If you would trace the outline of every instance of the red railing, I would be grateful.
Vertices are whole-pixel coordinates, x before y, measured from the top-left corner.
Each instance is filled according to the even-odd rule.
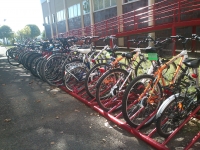
[[[71,35],[81,37],[79,36],[83,36],[96,35],[102,37],[114,34],[119,37],[128,36],[133,34],[137,34],[141,33],[154,31],[172,28],[183,26],[195,26],[200,25],[200,0],[191,0],[193,1],[185,0],[174,0],[172,3],[166,0],[162,0],[164,1],[156,3],[154,5],[143,7],[121,15],[113,18],[96,23],[93,25],[85,27],[86,28],[75,29],[65,33],[65,36],[69,36]]]

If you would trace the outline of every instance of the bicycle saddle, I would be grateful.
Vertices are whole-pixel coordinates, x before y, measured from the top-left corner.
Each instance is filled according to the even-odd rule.
[[[160,49],[160,47],[148,47],[146,48],[145,49],[145,53],[157,53],[158,49]]]
[[[87,49],[79,48],[81,49],[77,49],[77,51],[84,54],[88,54],[91,50],[91,48],[85,48]]]
[[[187,67],[194,68],[198,68],[200,64],[200,58],[196,59],[187,59],[183,62]]]

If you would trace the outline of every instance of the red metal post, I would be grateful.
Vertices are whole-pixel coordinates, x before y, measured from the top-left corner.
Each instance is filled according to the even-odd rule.
[[[110,47],[113,48],[113,39],[110,39]]]
[[[191,148],[193,146],[191,145],[195,145],[194,144],[200,137],[200,132],[198,132],[198,134],[192,139],[192,143],[191,141],[187,147],[185,147],[185,150],[187,150]]]

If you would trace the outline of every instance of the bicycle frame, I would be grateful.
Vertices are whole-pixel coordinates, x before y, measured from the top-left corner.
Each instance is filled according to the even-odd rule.
[[[136,48],[136,50],[134,50],[136,53],[131,60],[131,63],[129,63],[128,74],[128,75],[125,79],[122,84],[119,88],[119,91],[121,91],[124,85],[128,79],[132,74],[135,68],[131,67],[134,65],[134,61],[136,61],[136,60],[139,56],[141,53],[140,48]],[[113,62],[112,61],[112,66],[116,66],[117,63],[125,57],[122,56],[118,58]],[[120,81],[124,78],[122,77],[120,77],[120,78],[117,82],[113,87],[114,89],[116,86],[119,82]],[[134,75],[135,77],[135,74]]]
[[[154,84],[151,90],[151,91],[155,91],[154,90],[160,80],[162,81],[162,85],[165,86],[166,86],[165,80],[163,78],[162,73],[164,69],[165,69],[171,64],[179,58],[181,58],[181,61],[180,59],[179,64],[176,69],[173,80],[169,83],[171,84],[175,83],[176,80],[178,76],[178,74],[181,68],[180,66],[181,66],[183,61],[188,58],[187,50],[181,50],[183,51],[171,59],[166,63],[159,68],[158,69],[154,74],[154,77],[156,77],[156,81],[155,79]],[[138,100],[139,102],[146,93],[149,88],[150,88],[151,84],[150,82],[142,94],[139,96]],[[151,97],[151,93],[149,98],[150,99]]]

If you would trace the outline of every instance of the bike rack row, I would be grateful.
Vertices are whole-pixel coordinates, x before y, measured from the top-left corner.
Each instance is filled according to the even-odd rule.
[[[114,107],[111,111],[107,112],[103,110],[100,108],[99,107],[95,99],[91,99],[87,94],[86,92],[83,83],[82,85],[80,84],[81,85],[77,85],[74,88],[73,92],[72,92],[68,90],[63,86],[60,87],[61,89],[85,104],[90,107],[109,120],[121,128],[127,131],[132,134],[136,137],[139,138],[154,148],[161,150],[168,150],[167,143],[170,142],[170,141],[185,124],[189,122],[191,118],[196,118],[200,120],[200,116],[197,116],[196,113],[200,110],[200,106],[197,107],[188,117],[181,125],[181,126],[174,131],[169,137],[165,139],[160,137],[161,138],[160,141],[156,141],[153,136],[158,136],[158,134],[156,134],[156,129],[154,125],[152,125],[146,129],[141,130],[137,128],[137,129],[130,127],[123,119],[122,113],[121,111],[115,112],[116,107]],[[197,141],[200,137],[200,131],[199,131],[188,144],[184,149],[187,150],[193,146]]]

